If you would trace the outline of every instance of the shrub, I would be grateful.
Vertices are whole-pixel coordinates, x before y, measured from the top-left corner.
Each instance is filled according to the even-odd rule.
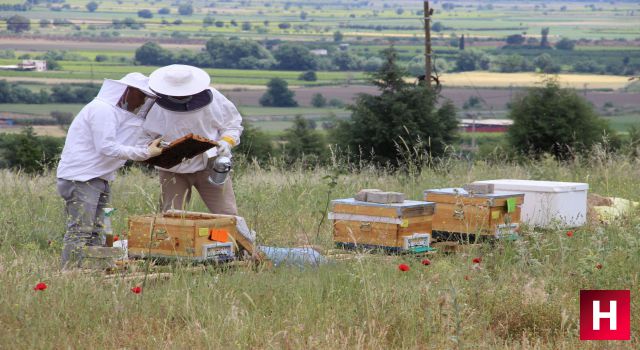
[[[297,107],[298,105],[294,98],[294,93],[288,89],[288,84],[285,80],[278,78],[273,78],[268,82],[267,86],[268,88],[259,101],[262,106],[279,107]]]
[[[319,108],[326,107],[327,103],[327,101],[325,97],[320,93],[317,93],[313,95],[311,101],[311,105],[317,108]]]
[[[302,73],[298,76],[298,80],[307,81],[317,81],[317,76],[315,71],[307,71]]]

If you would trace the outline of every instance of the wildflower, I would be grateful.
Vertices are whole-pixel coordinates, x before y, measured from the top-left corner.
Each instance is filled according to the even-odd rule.
[[[569,231],[566,233],[567,237],[572,237],[574,233],[574,231]]]
[[[426,266],[430,265],[431,263],[432,262],[428,259],[423,259],[421,263]]]
[[[482,260],[482,258],[478,257],[474,258],[473,258],[472,262],[475,264],[480,264]]]
[[[599,263],[595,266],[596,268],[597,269],[602,269],[603,265]]]
[[[142,291],[142,287],[138,286],[134,286],[136,287],[131,288],[131,291],[136,294],[140,294]]]
[[[45,283],[41,282],[40,281],[33,289],[36,291],[45,291],[43,290],[47,289],[47,285]]]
[[[405,272],[410,270],[410,267],[408,265],[404,264],[400,264],[398,267],[401,271]]]

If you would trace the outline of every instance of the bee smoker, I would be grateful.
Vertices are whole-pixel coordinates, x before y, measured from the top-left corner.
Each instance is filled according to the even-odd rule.
[[[212,160],[208,162],[207,167],[210,173],[208,178],[208,182],[214,185],[223,185],[226,181],[230,172],[232,167],[232,163],[231,158],[224,156],[219,156]]]

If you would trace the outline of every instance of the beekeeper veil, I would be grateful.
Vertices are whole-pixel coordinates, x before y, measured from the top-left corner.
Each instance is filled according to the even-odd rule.
[[[115,83],[121,87],[118,91],[122,91],[116,103],[116,107],[139,116],[137,117],[145,118],[151,107],[155,104],[157,96],[149,89],[148,81],[149,81],[148,77],[140,73],[135,72],[128,74],[120,80],[111,80],[112,83]]]

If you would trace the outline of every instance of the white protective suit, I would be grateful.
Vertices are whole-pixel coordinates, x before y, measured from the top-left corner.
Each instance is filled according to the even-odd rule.
[[[123,166],[128,159],[139,161],[149,158],[148,145],[135,146],[143,135],[142,126],[144,118],[116,106],[128,86],[117,81],[111,80],[105,80],[96,98],[84,107],[75,118],[70,126],[57,170],[57,178],[75,181],[86,181],[96,178],[113,181],[117,170]]]
[[[240,144],[240,136],[243,130],[241,125],[242,117],[232,102],[214,88],[209,88],[213,95],[212,102],[204,107],[193,111],[181,112],[171,111],[163,108],[157,104],[151,108],[143,125],[143,129],[146,134],[145,144],[154,139],[161,136],[164,141],[171,142],[186,135],[191,133],[205,137],[212,140],[225,140],[234,146]],[[204,170],[208,159],[217,156],[217,149],[213,148],[199,156],[186,160],[170,169],[157,168],[175,173],[193,173]]]

